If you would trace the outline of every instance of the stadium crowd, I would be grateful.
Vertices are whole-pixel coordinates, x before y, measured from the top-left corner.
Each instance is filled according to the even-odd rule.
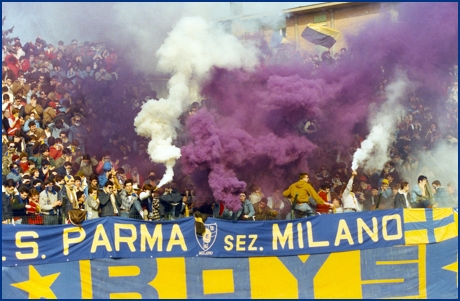
[[[155,221],[174,219],[189,216],[192,211],[198,216],[212,216],[225,219],[246,220],[288,219],[304,215],[325,214],[395,208],[422,207],[457,207],[457,178],[445,184],[436,179],[434,171],[427,168],[430,151],[443,141],[457,150],[458,106],[458,80],[457,65],[450,70],[452,81],[444,83],[445,97],[442,110],[435,111],[432,103],[416,94],[411,95],[404,104],[405,110],[393,135],[394,139],[388,152],[391,158],[381,169],[367,173],[360,169],[356,172],[350,169],[353,153],[364,139],[358,132],[355,136],[355,143],[347,150],[340,149],[321,139],[321,124],[312,119],[299,128],[299,135],[306,135],[319,146],[309,174],[301,173],[299,181],[288,187],[280,187],[267,197],[257,183],[250,183],[248,190],[238,194],[243,206],[237,213],[231,211],[218,201],[209,201],[198,208],[195,204],[201,194],[183,177],[158,189],[155,165],[150,161],[146,150],[148,141],[134,133],[133,122],[144,100],[157,97],[150,85],[150,76],[132,73],[128,63],[119,57],[115,48],[104,44],[85,42],[80,45],[74,39],[68,46],[61,40],[55,46],[38,37],[34,42],[21,43],[20,38],[4,49],[5,55],[2,64],[2,222],[52,225],[110,216],[118,216]],[[320,68],[334,68],[348,52],[343,48],[333,59],[328,51],[321,56],[309,56],[304,58],[297,52],[280,51],[265,63],[273,64],[288,60]],[[382,76],[382,84],[376,88],[376,97],[384,96],[386,79]],[[182,116],[182,121],[201,107],[199,103],[192,103],[189,111]],[[438,128],[436,120],[445,120],[446,127]]]

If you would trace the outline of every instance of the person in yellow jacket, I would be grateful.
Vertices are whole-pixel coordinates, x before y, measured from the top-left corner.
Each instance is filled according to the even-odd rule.
[[[307,173],[300,173],[299,177],[299,181],[296,182],[290,185],[288,189],[283,192],[283,196],[291,199],[291,202],[293,202],[296,195],[297,195],[297,203],[295,209],[306,213],[307,216],[311,216],[315,214],[314,213],[310,206],[309,201],[310,196],[319,204],[324,204],[328,205],[324,201],[317,193],[310,183],[308,183],[309,177]],[[328,204],[332,208],[332,204]]]

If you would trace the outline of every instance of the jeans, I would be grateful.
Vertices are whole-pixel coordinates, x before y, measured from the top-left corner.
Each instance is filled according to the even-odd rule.
[[[315,214],[308,203],[300,203],[295,206],[295,209],[300,211],[305,212],[307,217],[309,216],[313,216]]]
[[[121,209],[120,211],[120,215],[121,217],[132,218],[137,218],[137,216],[141,214],[140,213],[138,213],[142,211],[142,207],[140,202],[137,199],[135,202],[134,200],[133,207],[132,205],[129,211],[128,211]]]

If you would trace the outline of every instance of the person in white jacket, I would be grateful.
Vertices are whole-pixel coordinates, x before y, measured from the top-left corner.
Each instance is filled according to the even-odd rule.
[[[354,192],[352,192],[352,190],[354,178],[357,174],[357,172],[353,170],[350,178],[346,186],[342,189],[341,193],[343,206],[343,211],[344,213],[351,212],[360,212],[361,210],[360,205],[356,197]]]

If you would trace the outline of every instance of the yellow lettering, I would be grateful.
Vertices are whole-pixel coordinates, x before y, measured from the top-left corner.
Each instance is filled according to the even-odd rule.
[[[155,243],[157,243],[157,251],[161,252],[162,250],[163,239],[162,232],[162,224],[158,224],[155,226],[154,233],[150,237],[146,224],[141,224],[140,229],[141,240],[140,245],[140,251],[145,253],[146,249],[146,242],[148,242],[148,244],[150,251],[152,251],[154,247]]]
[[[316,242],[313,240],[312,225],[310,221],[308,221],[307,223],[306,221],[307,229],[308,243],[309,247],[322,247],[329,246],[329,241],[318,241]]]
[[[281,234],[278,224],[273,224],[272,233],[273,237],[272,246],[273,250],[278,250],[278,245],[277,243],[279,239],[280,246],[284,249],[284,247],[286,243],[287,240],[288,242],[289,249],[293,249],[294,248],[293,243],[293,230],[292,223],[288,223],[285,230],[284,234]]]
[[[120,251],[120,244],[125,242],[128,246],[131,252],[135,252],[136,250],[135,249],[134,242],[137,238],[137,231],[136,227],[132,224],[121,224],[115,223],[114,226],[114,233],[115,247],[116,251]],[[128,236],[124,237],[120,236],[122,230],[127,230],[131,231],[131,236]]]
[[[187,246],[186,246],[184,238],[180,228],[177,224],[174,224],[172,228],[172,230],[169,242],[168,241],[167,250],[165,251],[169,252],[171,251],[173,246],[176,245],[177,245],[181,246],[182,250],[183,251],[187,251]],[[177,236],[177,240],[176,238]]]
[[[337,229],[337,234],[334,245],[337,246],[341,245],[340,244],[340,241],[346,239],[350,245],[353,245],[354,243],[349,229],[347,224],[345,220],[341,219],[339,222],[338,231]]]
[[[251,240],[250,244],[248,248],[248,251],[257,251],[257,248],[252,246],[254,245],[254,244],[257,239],[258,236],[253,234],[254,235],[249,235],[249,238],[252,238],[252,242]]]
[[[394,214],[396,215],[384,216],[382,219],[382,228],[383,228],[382,232],[384,240],[397,240],[402,238],[402,223],[400,215]],[[391,220],[395,220],[397,224],[396,226],[397,232],[396,234],[390,235],[388,233],[387,226],[387,222]]]
[[[363,229],[375,243],[376,242],[378,241],[378,233],[377,218],[373,216],[372,221],[373,227],[373,231],[371,231],[367,224],[360,218],[357,219],[358,241],[361,245],[364,241],[363,236]]]
[[[63,252],[64,256],[69,254],[69,250],[70,244],[74,244],[82,242],[85,238],[86,237],[86,233],[84,229],[82,228],[76,227],[72,227],[74,228],[65,228],[63,232]],[[70,232],[75,232],[79,233],[79,236],[74,238],[69,238],[69,233],[72,233]]]
[[[302,224],[300,223],[297,224],[298,238],[298,242],[299,248],[304,248],[303,233],[303,231]]]
[[[233,249],[233,245],[232,240],[233,242],[233,237],[231,235],[227,235],[226,237],[225,235],[224,241],[226,245],[225,244],[224,248],[226,251],[231,251]]]
[[[30,236],[33,238],[37,238],[40,236],[34,231],[20,231],[22,232],[17,232],[15,236],[16,240],[16,246],[19,248],[31,248],[33,253],[29,253],[25,254],[20,252],[15,252],[17,259],[33,259],[38,257],[38,244],[35,242],[22,242],[21,238],[25,237]]]
[[[104,246],[108,252],[112,252],[112,247],[109,240],[104,228],[102,224],[98,224],[94,235],[92,244],[91,249],[91,253],[95,253],[98,246]]]
[[[236,251],[245,251],[245,249],[244,247],[245,243],[244,239],[246,238],[246,235],[237,235],[236,238]]]

